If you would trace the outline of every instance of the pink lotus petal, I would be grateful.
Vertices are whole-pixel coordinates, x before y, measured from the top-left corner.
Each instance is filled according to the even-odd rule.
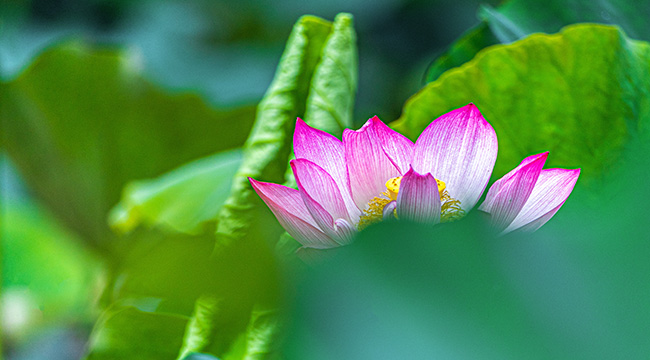
[[[371,129],[372,123],[372,119],[366,122],[359,130],[355,131],[346,128],[343,133],[343,142],[345,149],[345,158],[349,179],[349,185],[353,200],[359,209],[364,210],[371,199],[378,196],[386,190],[385,182],[391,178],[401,176],[400,172],[391,161],[383,150],[379,141],[375,134]]]
[[[336,219],[335,222],[335,229],[337,236],[337,241],[342,245],[347,245],[353,242],[355,236],[357,232],[356,227],[347,221],[343,219]]]
[[[528,199],[539,177],[549,152],[546,152],[525,158],[520,165],[500,179],[495,182],[489,190],[485,200],[478,209],[491,214],[491,220],[493,224],[497,229],[502,230],[506,228],[515,218],[519,213]]]
[[[385,205],[383,211],[382,210],[383,219],[385,220],[394,218],[394,211],[396,210],[397,206],[397,202],[395,201],[390,201],[389,203]]]
[[[554,216],[564,203],[564,201],[553,209],[535,220],[517,229],[517,231],[528,232],[533,232],[537,230]],[[510,231],[504,231],[503,234],[505,234]]]
[[[339,191],[338,187],[331,176],[323,169],[319,166],[306,159],[295,159],[290,162],[293,171],[302,197],[309,212],[321,230],[331,237],[336,239],[338,235],[335,225],[335,220],[340,219],[344,219],[349,223],[351,220]]]
[[[407,138],[401,134],[395,131],[382,122],[377,116],[375,116],[369,120],[372,124],[370,130],[374,132],[375,136],[379,141],[384,151],[391,161],[400,171],[403,174],[409,170],[413,155],[414,149],[414,144]]]
[[[485,200],[479,208],[480,210],[488,212],[491,206],[491,202],[494,200],[495,196],[500,190],[502,185],[506,184],[510,178],[514,175],[523,167],[527,165],[536,160],[538,160],[540,156],[544,154],[548,155],[548,152],[544,152],[546,153],[532,155],[524,158],[520,164],[512,170],[506,174],[500,179],[495,182],[490,188],[487,195]]]
[[[413,166],[416,171],[424,174],[429,172],[436,178],[444,182],[451,197],[460,201],[463,210],[468,211],[475,205],[483,192],[488,182],[496,160],[498,147],[496,134],[490,124],[486,122],[476,106],[470,104],[443,115],[436,119],[425,129],[416,142],[413,162]]]
[[[429,173],[422,175],[417,173],[412,168],[402,177],[397,199],[397,214],[399,218],[429,224],[436,224],[440,222],[441,216],[441,202],[436,179]]]
[[[344,155],[344,146],[342,142],[335,137],[323,131],[311,127],[305,123],[302,119],[298,118],[296,124],[293,141],[294,151],[296,158],[306,159],[321,167],[333,178],[337,185],[347,209],[352,219],[356,222],[360,215],[360,211],[354,203],[349,192],[349,184]]]
[[[564,203],[572,191],[576,183],[580,173],[580,169],[566,170],[568,169],[544,169],[540,174],[539,178],[528,199],[519,213],[513,221],[503,232],[503,234],[519,229],[530,231],[536,230],[550,219],[559,209]]]
[[[271,210],[285,230],[300,243],[305,246],[316,248],[329,248],[338,246],[338,243],[321,231],[308,211],[298,190],[293,189],[277,184],[262,182],[249,178],[250,183],[259,196]]]

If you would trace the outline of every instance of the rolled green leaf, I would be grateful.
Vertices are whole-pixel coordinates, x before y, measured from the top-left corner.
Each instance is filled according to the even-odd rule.
[[[343,129],[351,127],[353,122],[353,110],[357,84],[358,58],[356,44],[356,35],[353,25],[353,17],[349,14],[343,13],[336,16],[330,33],[323,48],[319,63],[316,67],[310,86],[304,120],[310,125],[338,137],[342,135]]]
[[[274,79],[258,107],[255,124],[244,147],[244,160],[233,180],[233,186],[229,197],[219,214],[217,232],[219,245],[244,236],[250,231],[250,227],[256,220],[254,207],[259,204],[259,200],[249,184],[248,176],[265,181],[283,182],[291,147],[291,140],[296,118],[304,113],[308,91],[314,69],[320,57],[322,47],[331,29],[330,22],[311,16],[303,16],[294,27],[283,54]]]
[[[258,107],[255,124],[243,150],[243,161],[233,180],[233,185],[229,196],[217,217],[217,240],[213,257],[217,261],[230,243],[245,242],[266,246],[267,239],[277,239],[281,233],[281,229],[250,186],[249,177],[263,181],[280,182],[284,180],[290,154],[296,117],[311,118],[313,124],[340,136],[343,129],[351,124],[352,109],[356,87],[356,47],[351,15],[340,14],[333,25],[325,20],[311,16],[304,16],[295,25],[286,46],[274,79]],[[217,311],[198,311],[207,308],[198,300],[194,317],[201,317],[190,321],[179,359],[193,352],[208,352],[220,356],[224,355],[224,344],[232,334],[227,335],[214,325],[220,323],[221,314]],[[270,319],[268,311],[253,310],[248,330],[242,336],[241,344],[231,344],[230,358],[238,358],[237,349],[243,349],[240,358],[265,359],[269,355],[277,333],[275,323],[278,319]],[[222,295],[206,294],[203,298],[212,298],[216,303]]]
[[[217,297],[209,295],[204,295],[195,300],[195,308],[189,323],[183,340],[183,344],[178,359],[185,359],[191,353],[195,352],[199,349],[203,350],[209,348],[212,334],[216,331],[213,319],[219,314],[220,306],[220,301]]]
[[[340,138],[344,129],[353,126],[353,112],[358,80],[358,57],[356,43],[356,35],[353,25],[353,19],[350,14],[342,13],[337,15],[333,24],[332,30],[323,47],[319,62],[316,67],[311,82],[307,99],[307,106],[303,119],[311,126],[327,132]],[[285,186],[296,188],[295,180],[291,169],[287,168],[285,179]]]
[[[241,360],[261,360],[268,359],[276,353],[279,347],[277,340],[281,327],[281,321],[279,317],[278,309],[267,309],[258,304],[253,309],[251,313],[251,318],[248,326],[246,330],[246,335],[245,352]]]

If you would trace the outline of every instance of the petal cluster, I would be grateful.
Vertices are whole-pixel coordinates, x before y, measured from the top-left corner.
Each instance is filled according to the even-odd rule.
[[[498,148],[496,132],[472,103],[438,117],[425,129],[415,143],[387,126],[377,117],[370,118],[359,130],[345,129],[341,140],[327,133],[309,126],[302,119],[297,120],[294,136],[294,150],[296,159],[290,162],[298,186],[298,190],[279,185],[250,179],[252,186],[274,214],[285,230],[305,247],[323,249],[349,244],[357,230],[370,220],[385,217],[392,217],[433,224],[458,218],[475,206],[487,186],[496,160]],[[579,170],[542,169],[548,153],[529,156],[517,167],[493,184],[479,210],[490,213],[494,226],[505,233],[516,229],[536,230],[556,213],[570,194],[579,176]]]

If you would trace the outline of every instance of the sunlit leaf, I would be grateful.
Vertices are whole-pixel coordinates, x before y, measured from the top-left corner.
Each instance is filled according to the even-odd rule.
[[[474,102],[494,128],[499,139],[499,153],[492,177],[501,176],[514,167],[526,156],[538,152],[550,150],[547,167],[582,168],[581,178],[595,186],[592,180],[600,178],[616,164],[627,141],[640,136],[647,139],[650,116],[650,105],[647,94],[650,90],[650,46],[644,42],[629,40],[617,28],[603,25],[575,25],[564,29],[561,33],[553,35],[534,35],[510,45],[495,46],[482,52],[470,62],[457,69],[452,70],[424,88],[408,100],[395,128],[414,139],[436,117],[454,108]]]
[[[142,180],[130,183],[125,187],[120,204],[112,210],[109,221],[112,227],[121,232],[128,232],[141,223],[151,226],[159,225],[168,227],[175,231],[193,234],[197,234],[203,229],[206,222],[214,222],[217,214],[229,193],[233,177],[241,162],[241,150],[220,153],[203,159],[194,161],[157,178],[149,180]]]
[[[87,356],[86,360],[112,360],[116,359],[131,360],[147,360],[174,359],[181,344],[182,336],[188,318],[181,316],[161,313],[140,311],[134,307],[120,307],[106,310],[96,325],[90,340],[90,351]]]

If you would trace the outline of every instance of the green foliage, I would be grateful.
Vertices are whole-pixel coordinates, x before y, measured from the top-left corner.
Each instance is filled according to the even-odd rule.
[[[262,204],[250,186],[248,178],[279,183],[284,181],[296,117],[303,116],[316,126],[340,135],[344,126],[350,126],[353,101],[356,89],[356,46],[351,16],[347,14],[339,14],[333,25],[321,19],[310,16],[303,16],[293,28],[273,81],[259,105],[254,128],[244,148],[244,161],[233,181],[233,188],[231,195],[220,213],[217,232],[224,241],[232,236],[241,237],[249,230],[250,224],[254,223],[257,215],[250,210],[252,204]]]
[[[139,75],[137,58],[123,52],[94,48],[83,43],[73,42],[54,47],[40,55],[32,65],[16,79],[0,84],[0,116],[3,120],[2,146],[9,154],[30,187],[64,224],[78,233],[89,244],[98,249],[110,250],[109,231],[106,225],[106,213],[118,200],[123,186],[130,180],[155,176],[190,160],[222,150],[237,147],[243,143],[252,123],[254,108],[247,107],[226,111],[215,110],[207,106],[197,95],[164,93]]]
[[[476,58],[459,68],[450,71],[424,88],[407,101],[401,117],[395,125],[396,129],[414,139],[436,117],[454,108],[474,102],[494,128],[499,138],[499,153],[493,176],[500,177],[519,163],[524,157],[533,153],[551,150],[547,167],[582,168],[582,180],[600,179],[603,173],[613,170],[628,140],[641,136],[647,139],[650,116],[650,102],[647,95],[650,90],[650,47],[647,43],[629,40],[617,28],[603,25],[576,25],[565,28],[561,33],[554,35],[537,34],[510,45],[495,46],[480,53]]]
[[[643,358],[650,350],[650,345],[643,336],[650,330],[650,309],[647,305],[650,288],[648,280],[650,248],[647,237],[645,204],[650,200],[650,191],[642,180],[650,176],[649,146],[647,142],[634,141],[629,144],[618,172],[607,177],[608,186],[598,190],[599,202],[594,202],[586,189],[578,187],[556,217],[534,234],[514,234],[496,238],[484,224],[480,212],[472,212],[462,221],[440,225],[432,229],[401,222],[383,222],[360,233],[355,244],[340,249],[332,259],[315,267],[299,285],[292,317],[294,321],[284,350],[286,359],[383,359],[397,357],[408,359],[574,359]]]
[[[271,182],[282,182],[290,153],[292,133],[296,118],[305,112],[308,91],[313,73],[320,57],[322,47],[331,28],[330,23],[316,17],[304,16],[297,22],[291,34],[272,83],[258,106],[254,127],[244,147],[244,160],[233,180],[232,192],[218,216],[218,232],[222,240],[227,242],[229,238],[240,238],[246,235],[250,227],[255,221],[256,215],[252,209],[260,206],[261,202],[250,186],[248,177]]]
[[[99,269],[90,253],[76,247],[80,240],[64,229],[43,209],[31,203],[1,198],[2,202],[2,216],[0,220],[0,234],[2,257],[2,289],[5,295],[14,293],[24,296],[25,306],[32,306],[41,315],[36,317],[46,321],[89,316],[91,310],[86,300],[94,283],[92,278],[98,275]],[[34,321],[34,318],[28,318],[24,321]],[[12,314],[20,318],[21,314]],[[8,333],[14,329],[5,329]],[[5,319],[10,323],[14,320]]]
[[[395,128],[414,140],[435,117],[469,102],[476,103],[498,134],[500,151],[493,177],[504,175],[530,153],[551,150],[548,166],[582,167],[581,182],[555,219],[535,234],[494,237],[478,211],[461,221],[428,228],[402,222],[384,222],[362,231],[352,246],[303,255],[323,260],[313,271],[295,259],[296,241],[286,234],[250,186],[248,178],[295,185],[288,164],[296,116],[336,136],[351,125],[357,85],[356,37],[351,14],[338,14],[333,23],[305,15],[294,26],[272,82],[257,109],[215,110],[194,95],[165,93],[141,77],[137,58],[121,52],[70,42],[45,51],[21,76],[0,85],[3,150],[8,152],[34,191],[64,224],[97,249],[108,251],[108,282],[100,304],[107,305],[92,332],[86,359],[176,359],[183,360],[344,359],[415,358],[639,358],[648,353],[646,334],[650,331],[648,246],[642,205],[650,201],[650,193],[640,180],[648,177],[647,143],[650,139],[650,44],[629,39],[614,26],[574,25],[555,35],[529,34],[540,31],[553,32],[574,21],[618,22],[633,38],[647,35],[647,22],[638,20],[650,11],[612,1],[570,3],[511,0],[496,9],[482,7],[482,23],[460,39],[428,69],[431,83],[409,99]],[[73,237],[43,217],[37,208],[11,205],[1,224],[5,254],[3,286],[30,287],[47,301],[43,306],[57,308],[65,301],[83,308],[87,303],[74,301],[93,266],[62,240]],[[292,295],[293,314],[283,313],[287,293]],[[111,208],[109,223],[119,236],[110,233],[104,219]],[[292,259],[279,265],[278,256]]]
[[[192,353],[181,360],[220,360],[215,357],[211,355],[208,354]]]
[[[647,16],[650,12],[650,3],[644,2],[632,3],[621,0],[608,0],[597,2],[582,0],[569,4],[565,1],[559,0],[541,1],[537,0],[533,1],[514,0],[506,2],[497,8],[493,8],[488,5],[483,5],[479,13],[480,17],[486,21],[495,35],[501,43],[513,42],[538,31],[550,33],[559,31],[562,27],[573,23],[588,22],[608,24],[616,24],[622,27],[629,36],[636,39],[650,39],[648,34],[649,26],[646,20]]]
[[[221,355],[238,352],[239,346],[238,339],[242,338],[241,353],[246,349],[246,339],[251,330],[247,330],[252,314],[256,313],[256,303],[277,303],[279,282],[269,247],[260,242],[240,241],[223,248],[216,257],[211,258],[215,237],[211,234],[191,235],[162,230],[150,229],[141,226],[122,240],[133,243],[122,264],[116,280],[110,285],[108,295],[112,304],[102,317],[111,318],[112,314],[135,305],[142,311],[156,314],[147,316],[157,316],[162,313],[189,320],[183,324],[183,332],[174,332],[179,338],[174,340],[175,352],[171,358],[176,358],[181,350],[184,356],[189,353],[185,349],[201,347],[201,351]],[[130,343],[129,332],[121,333],[104,329],[112,323],[99,321],[93,331],[93,338],[100,337],[107,331],[111,333],[111,342]],[[121,359],[140,359],[136,346],[123,350]],[[96,342],[90,342],[89,357],[102,355],[107,349],[103,347],[96,348]],[[124,319],[124,327],[132,320]],[[141,326],[135,321],[133,326]]]
[[[258,343],[254,339],[262,334],[269,335],[260,340],[267,342],[275,341],[277,337],[273,327],[267,326],[256,320],[261,309],[272,309],[278,306],[281,297],[280,288],[281,282],[269,247],[259,242],[241,240],[220,251],[213,261],[218,264],[212,268],[213,284],[195,303],[191,321],[188,325],[180,357],[191,352],[201,352],[213,354],[222,358],[239,359]]]
[[[192,234],[199,234],[206,224],[215,220],[217,214],[229,193],[233,176],[241,163],[242,155],[240,149],[216,154],[206,158],[194,161],[157,178],[149,180],[142,180],[130,183],[125,187],[121,202],[112,210],[109,219],[110,226],[120,232],[129,232],[141,223],[150,227],[157,226],[167,227],[177,232]]]
[[[158,308],[189,316],[187,301],[194,301],[194,308],[177,354],[179,359],[201,354],[213,354],[225,359],[269,359],[276,351],[280,326],[276,309],[279,305],[279,286],[271,246],[281,234],[281,229],[250,186],[248,178],[279,182],[284,180],[296,117],[306,117],[311,124],[339,135],[352,124],[352,109],[356,87],[356,46],[351,16],[341,13],[332,24],[318,18],[307,16],[300,19],[294,28],[277,70],[276,76],[258,107],[255,125],[242,151],[221,153],[183,166],[156,179],[131,183],[125,188],[121,203],[113,209],[110,221],[113,227],[128,233],[122,242],[137,240],[129,249],[111,297],[115,302],[114,309],[127,309],[122,302],[129,299],[157,298],[161,301]],[[214,245],[214,238],[208,233],[215,222],[217,227],[217,247],[211,256],[206,244]],[[99,323],[93,333],[96,338],[106,332],[106,323]],[[90,358],[101,355],[104,350],[91,343]],[[137,358],[137,352],[124,350],[123,358]]]
[[[96,326],[96,330],[90,340],[91,353],[87,356],[86,360],[105,360],[124,359],[152,360],[175,359],[180,344],[187,318],[176,315],[143,311],[133,307],[123,307],[125,308],[110,309],[103,314]]]
[[[509,0],[495,9],[488,5],[482,5],[478,15],[482,22],[459,39],[443,54],[438,57],[427,70],[426,77],[427,82],[434,81],[447,70],[461,65],[470,60],[482,49],[497,44],[507,44],[523,38],[536,32],[555,33],[564,26],[575,23],[588,22],[607,24],[615,24],[621,27],[632,39],[650,40],[650,35],[647,19],[650,14],[650,3],[645,1],[637,2],[632,2],[621,0],[609,0],[599,1],[581,0],[568,2],[563,0]]]
[[[214,321],[215,314],[219,312],[221,305],[219,300],[213,296],[209,296],[203,295],[196,300],[194,307],[194,312],[188,325],[183,342],[183,347],[179,356],[179,359],[191,358],[190,353],[194,353],[194,349],[208,349],[211,339],[213,333],[217,331]]]
[[[340,138],[344,129],[352,127],[354,102],[357,86],[357,68],[358,58],[356,46],[356,35],[354,31],[352,17],[348,14],[338,14],[332,26],[331,32],[328,36],[322,48],[320,60],[314,71],[306,101],[307,105],[303,119],[310,125]],[[290,187],[297,188],[291,167],[287,167],[285,177],[285,185]]]
[[[283,337],[280,332],[286,327],[282,326],[284,322],[284,314],[281,315],[277,309],[266,309],[258,305],[251,312],[250,320],[246,329],[233,344],[231,350],[223,356],[223,360],[253,360],[272,359],[276,360],[281,358],[278,351]]]
[[[120,239],[123,243],[122,248],[123,253],[119,268],[115,270],[114,278],[108,285],[103,299],[105,303],[112,303],[131,298],[146,298],[153,297],[162,299],[161,305],[168,311],[190,316],[193,302],[200,294],[211,286],[214,269],[210,264],[210,253],[214,245],[214,238],[210,234],[190,235],[175,232],[153,229],[141,228]]]
[[[245,349],[243,356],[239,357],[233,357],[232,360],[238,359],[249,360],[278,359],[276,353],[279,347],[280,341],[281,320],[277,309],[265,309],[258,305],[251,313],[250,321],[246,330]]]
[[[498,38],[490,31],[488,25],[484,22],[481,23],[468,31],[459,39],[450,46],[448,50],[436,57],[426,71],[425,78],[425,82],[431,82],[436,80],[446,71],[452,68],[460,66],[469,61],[482,49],[499,43]]]
[[[249,184],[249,177],[264,181],[283,182],[287,166],[296,117],[306,114],[320,127],[340,134],[343,127],[351,124],[351,110],[356,89],[356,46],[351,17],[346,14],[339,14],[333,25],[321,19],[309,16],[302,17],[295,25],[281,59],[274,80],[259,105],[255,125],[244,147],[244,159],[234,178],[231,194],[217,217],[217,249],[215,259],[221,259],[224,245],[235,243],[252,244],[257,248],[265,248],[265,242],[276,242],[281,231]],[[271,289],[264,297],[254,297],[255,303],[249,312],[250,324],[243,331],[242,345],[237,346],[236,338],[222,333],[214,324],[223,323],[231,314],[225,314],[219,306],[204,306],[208,304],[230,303],[233,295],[226,292],[227,298],[220,297],[224,294],[222,287],[217,294],[207,294],[196,302],[195,315],[189,325],[180,358],[194,352],[210,352],[219,355],[229,350],[231,354],[241,348],[242,354],[231,358],[256,359],[267,358],[272,355],[272,344],[277,335],[277,324],[273,321],[269,322],[267,313],[258,313],[258,308],[267,308],[277,302]],[[259,266],[260,271],[268,273],[268,269]],[[240,286],[237,291],[246,295]]]

